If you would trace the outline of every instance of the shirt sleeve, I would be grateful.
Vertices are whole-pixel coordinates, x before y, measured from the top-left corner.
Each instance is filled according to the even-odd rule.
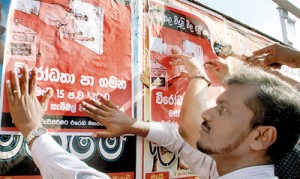
[[[209,156],[195,149],[190,145],[186,142],[184,140],[180,135],[178,131],[178,125],[165,123],[151,122],[150,125],[150,129],[146,139],[168,149],[170,151],[178,155],[189,167],[199,178],[207,179],[218,178],[218,173],[216,167],[215,161]]]
[[[31,152],[34,161],[40,170],[43,179],[54,179],[58,178],[71,179],[81,179],[85,178],[92,179],[110,179],[107,175],[94,169],[90,167],[85,163],[80,160],[75,156],[67,152],[49,135],[42,135],[36,139],[32,145]]]

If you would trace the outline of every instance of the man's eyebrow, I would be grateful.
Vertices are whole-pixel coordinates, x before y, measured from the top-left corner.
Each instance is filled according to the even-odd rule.
[[[231,106],[229,102],[230,101],[224,100],[217,100],[217,103],[220,104],[225,105],[229,107]]]

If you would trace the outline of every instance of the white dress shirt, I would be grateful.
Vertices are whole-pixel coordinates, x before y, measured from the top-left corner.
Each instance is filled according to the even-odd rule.
[[[178,155],[181,159],[185,161],[192,171],[202,179],[213,179],[217,178],[222,179],[278,179],[274,174],[274,165],[265,165],[243,168],[219,177],[216,167],[215,161],[207,155],[195,149],[186,142],[183,139],[178,132],[178,126],[173,124],[150,122],[150,130],[146,138],[148,140],[166,148],[172,152]],[[32,145],[31,152],[34,161],[40,170],[43,179],[110,179],[107,175],[90,167],[85,163],[81,161],[75,156],[67,152],[60,146],[57,143],[50,135],[42,135],[36,139]]]
[[[190,145],[186,142],[184,140],[180,135],[178,131],[178,126],[173,124],[164,123],[150,122],[150,130],[146,138],[149,141],[157,143],[157,145],[162,146],[166,148],[170,151],[178,155],[200,179],[210,179],[218,177],[218,173],[216,169],[216,164],[214,160],[209,156],[197,150]]]
[[[216,179],[214,178],[223,179],[277,179],[274,173],[274,165],[266,165],[254,166],[240,169],[219,177],[218,174],[215,161],[207,155],[195,149],[186,142],[183,139],[178,132],[178,126],[173,124],[150,122],[150,130],[146,138],[148,140],[156,143],[161,146],[165,147],[172,152],[178,155],[200,179]]]
[[[259,166],[253,166],[240,169],[227,174],[220,177],[217,179],[277,179],[279,178],[275,176],[274,171],[274,165],[261,165]]]
[[[58,144],[51,136],[46,134],[39,137],[33,142],[31,149],[32,156],[35,163],[40,170],[43,179],[110,179],[107,175],[96,170],[90,167],[85,163],[80,160],[75,156],[67,152],[60,146]]]

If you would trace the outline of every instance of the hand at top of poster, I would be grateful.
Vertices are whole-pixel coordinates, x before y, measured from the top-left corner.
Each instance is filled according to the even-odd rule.
[[[204,65],[205,69],[207,72],[207,74],[211,80],[213,85],[220,86],[224,86],[224,78],[227,76],[225,75],[229,75],[229,72],[227,64],[222,62],[218,60],[212,59],[208,60],[207,60]]]
[[[170,56],[171,55],[175,53],[181,53],[184,51],[178,46],[174,45],[170,45],[166,44],[165,56],[166,55],[168,55],[164,57],[159,59],[155,58],[154,57],[155,62],[156,62],[160,64],[166,68],[167,70],[168,75],[168,79],[171,79],[175,77],[181,75],[179,74],[183,71],[183,67],[179,66],[172,66],[170,63],[172,59]]]
[[[94,137],[109,138],[116,137],[120,136],[124,134],[135,134],[144,137],[148,134],[149,128],[150,127],[148,123],[135,119],[129,116],[124,112],[107,100],[100,96],[100,101],[96,101],[92,99],[82,103],[84,107],[84,110],[90,118],[104,125],[106,128],[105,130],[101,130],[92,134]]]
[[[280,69],[281,65],[286,65],[293,68],[299,68],[300,66],[300,59],[299,61],[300,55],[300,51],[298,51],[287,46],[282,45],[278,44],[274,44],[253,52],[253,56],[250,57],[246,60],[252,63],[260,62],[258,63],[261,65],[267,67],[275,67]]]
[[[22,68],[22,77],[19,82],[16,72],[12,71],[12,80],[10,83],[9,79],[6,84],[6,88],[11,117],[17,128],[18,128],[25,138],[27,137],[31,130],[41,126],[41,120],[44,114],[47,109],[48,103],[52,95],[52,91],[48,90],[40,103],[36,96],[37,78],[36,73],[37,73],[35,68],[31,74],[31,79],[29,79],[29,72],[26,64],[24,68]]]
[[[210,81],[204,69],[199,63],[198,61],[191,57],[183,54],[179,54],[175,52],[176,53],[169,56],[172,58],[172,61],[170,61],[170,65],[174,66],[183,65],[184,65],[186,72],[187,72],[190,79],[197,77],[203,77],[210,85]]]

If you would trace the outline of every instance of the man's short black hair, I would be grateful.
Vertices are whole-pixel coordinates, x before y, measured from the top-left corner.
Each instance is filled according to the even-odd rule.
[[[278,77],[257,68],[249,67],[244,67],[232,75],[229,76],[225,81],[226,85],[239,84],[243,85],[247,84],[256,88],[256,95],[252,98],[245,101],[245,105],[253,111],[254,115],[251,125],[252,129],[258,126],[275,126],[277,133],[277,140],[268,148],[267,154],[270,163],[278,163],[295,145],[299,139],[300,129],[300,93],[292,86]]]

